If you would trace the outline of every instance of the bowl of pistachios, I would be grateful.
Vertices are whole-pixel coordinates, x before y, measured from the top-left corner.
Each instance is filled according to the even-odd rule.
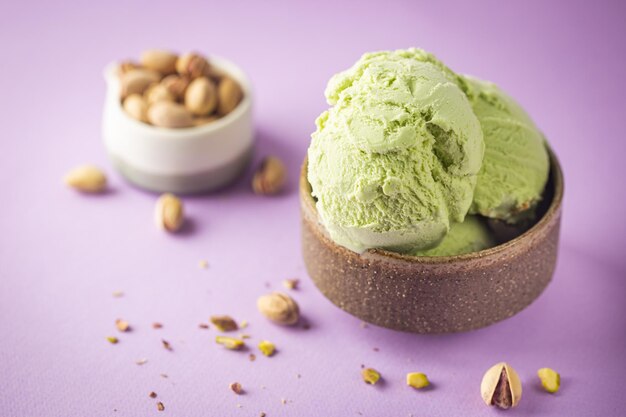
[[[213,191],[232,182],[244,171],[250,160],[253,148],[252,100],[250,84],[244,72],[229,60],[215,56],[208,57],[197,53],[178,54],[163,50],[146,50],[136,62],[131,60],[111,63],[105,69],[104,74],[107,85],[103,119],[103,140],[114,167],[131,183],[146,190],[187,194]]]

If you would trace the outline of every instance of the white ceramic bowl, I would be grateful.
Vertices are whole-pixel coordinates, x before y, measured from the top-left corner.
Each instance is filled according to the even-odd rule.
[[[237,108],[222,118],[202,126],[179,129],[160,128],[137,121],[126,114],[121,105],[120,98],[120,83],[116,73],[116,63],[107,65],[104,73],[107,86],[103,120],[103,136],[106,149],[116,169],[130,182],[142,188],[156,192],[197,193],[215,190],[235,180],[248,164],[253,149],[252,99],[250,84],[244,73],[232,63],[222,58],[212,56],[208,58],[212,65],[232,76],[242,87],[244,96]]]

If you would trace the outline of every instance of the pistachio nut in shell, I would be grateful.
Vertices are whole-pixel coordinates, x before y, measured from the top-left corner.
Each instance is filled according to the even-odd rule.
[[[157,84],[153,84],[147,88],[147,89],[144,93],[144,97],[148,104],[152,104],[158,101],[169,101],[174,102],[176,100],[173,94],[161,83]]]
[[[164,75],[171,74],[176,72],[176,63],[179,56],[167,50],[151,49],[143,52],[140,59],[142,66],[148,69],[159,72]]]
[[[188,76],[192,78],[192,79],[207,74],[210,66],[207,60],[202,56],[198,54],[194,53],[188,53],[183,55],[182,55],[177,59],[176,66],[176,70],[179,74]]]
[[[195,115],[202,116],[212,113],[215,109],[218,101],[216,88],[212,81],[205,77],[198,77],[193,80],[186,89],[184,101],[185,107]]]
[[[126,113],[133,118],[139,121],[144,122],[148,121],[147,117],[148,105],[141,94],[132,94],[127,97],[123,100],[122,106]]]
[[[279,193],[283,188],[286,182],[287,176],[287,171],[285,166],[279,158],[272,156],[268,156],[262,160],[253,176],[252,183],[252,189],[256,194],[267,195],[271,195]]]
[[[484,375],[481,384],[481,396],[486,404],[496,406],[502,409],[506,409],[517,406],[522,397],[522,387],[520,379],[516,371],[511,366],[504,362],[501,362],[491,367]]]
[[[186,76],[175,74],[171,74],[162,79],[160,84],[164,86],[177,101],[181,101],[190,82],[190,78]]]
[[[177,103],[166,101],[159,101],[149,106],[148,113],[148,119],[150,123],[156,126],[166,128],[184,128],[193,126],[193,115],[182,105]]]
[[[71,170],[64,178],[65,184],[73,188],[83,192],[94,193],[102,192],[106,189],[107,179],[104,173],[98,168],[92,165],[82,165]]]
[[[154,71],[143,69],[132,69],[120,75],[121,97],[124,98],[132,94],[143,94],[146,89],[152,84],[158,82],[161,78],[160,74]]]
[[[181,228],[184,221],[184,209],[182,201],[174,195],[169,193],[161,195],[157,201],[155,209],[155,220],[157,227],[170,232],[176,232]]]
[[[298,322],[300,315],[298,304],[288,295],[280,292],[274,292],[260,297],[257,301],[257,306],[259,310],[265,317],[278,324],[285,325],[293,325]]]
[[[229,77],[223,77],[218,86],[218,100],[217,113],[223,116],[234,110],[243,98],[243,92],[240,86],[236,81]]]

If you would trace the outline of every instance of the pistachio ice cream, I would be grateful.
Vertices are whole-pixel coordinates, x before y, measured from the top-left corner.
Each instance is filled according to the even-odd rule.
[[[522,217],[528,217],[528,211],[532,209],[540,199],[548,178],[549,170],[549,160],[544,137],[529,116],[519,104],[494,84],[468,76],[461,76],[474,111],[480,122],[485,142],[485,153],[475,190],[470,212],[488,217],[507,221],[511,223]]]
[[[495,246],[496,242],[489,229],[478,216],[467,215],[462,223],[452,223],[449,232],[443,239],[440,244],[433,248],[422,251],[417,251],[412,255],[419,256],[450,256],[470,253],[486,249]]]
[[[317,129],[308,152],[308,177],[321,221],[335,242],[357,252],[372,248],[382,248],[409,253],[434,247],[445,237],[452,222],[462,222],[471,204],[484,150],[482,130],[469,102],[452,72],[433,56],[419,49],[367,53],[349,69],[334,76],[328,83],[326,98],[331,107],[317,119]]]

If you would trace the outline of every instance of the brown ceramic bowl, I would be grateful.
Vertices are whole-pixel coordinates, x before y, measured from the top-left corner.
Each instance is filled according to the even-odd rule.
[[[551,280],[556,263],[564,184],[561,168],[555,155],[550,151],[551,165],[550,178],[545,190],[539,220],[525,232],[513,239],[492,248],[469,254],[446,257],[415,257],[373,248],[360,255],[334,243],[320,223],[306,174],[306,159],[301,170],[300,187],[303,256],[310,277],[325,296],[340,308],[367,322],[387,328],[417,333],[441,333],[466,331],[483,327],[512,316],[522,310],[538,297]]]

